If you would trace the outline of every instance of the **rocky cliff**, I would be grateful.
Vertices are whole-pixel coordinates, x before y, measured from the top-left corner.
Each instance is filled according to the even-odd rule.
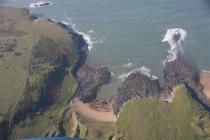
[[[141,72],[142,71],[137,71],[139,72],[135,72],[129,75],[121,85],[118,90],[118,94],[115,99],[113,106],[114,109],[114,113],[117,114],[124,103],[133,98],[141,98],[150,97],[159,98],[161,89],[160,86],[158,79],[150,77],[149,77]]]
[[[210,110],[210,104],[203,92],[203,88],[200,82],[200,70],[199,70],[191,59],[186,57],[182,55],[178,55],[177,59],[173,61],[165,63],[163,72],[165,81],[165,90],[169,95],[173,88],[180,84],[184,84],[188,89],[189,90],[192,97],[196,100],[208,110]]]
[[[163,99],[167,100],[171,97],[171,93],[174,88],[182,84],[186,86],[190,92],[191,96],[199,102],[209,110],[210,105],[206,98],[205,97],[202,90],[202,87],[199,80],[200,78],[200,72],[199,70],[191,59],[186,57],[182,53],[178,54],[176,59],[172,61],[166,61],[164,64],[163,72],[164,76],[165,85],[164,87],[160,87],[158,79],[153,80],[150,78],[144,75],[140,72],[129,75],[124,82],[123,82],[118,91],[118,94],[115,99],[113,106],[115,114],[117,114],[124,103],[133,98],[155,97],[161,97],[161,99]]]
[[[111,73],[108,68],[108,67],[105,66],[101,67],[91,67],[85,64],[79,69],[79,70],[77,74],[79,83],[80,83],[80,90],[81,88],[79,95],[80,96],[82,101],[85,102],[90,102],[94,100],[97,96],[98,89],[104,84],[108,82],[110,82],[109,81],[111,77]]]
[[[202,90],[199,80],[199,70],[193,62],[192,60],[182,55],[179,55],[174,61],[166,62],[165,62],[163,71],[165,83],[165,89],[170,93],[174,87],[175,87],[181,84],[185,84],[187,87],[191,88],[196,92],[201,92],[201,88]]]

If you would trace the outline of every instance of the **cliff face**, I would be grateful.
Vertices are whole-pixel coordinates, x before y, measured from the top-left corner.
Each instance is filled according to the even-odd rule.
[[[171,89],[177,85],[179,84],[183,84],[186,85],[186,86],[190,92],[191,96],[196,100],[203,106],[208,110],[210,110],[210,103],[206,97],[205,96],[203,91],[203,87],[201,86],[200,79],[200,72],[199,70],[193,62],[189,59],[185,57],[180,55],[175,61],[169,62],[166,63],[163,71],[166,85],[165,83],[165,89],[169,94],[171,90]]]
[[[109,67],[103,66],[105,67],[99,67],[95,68],[88,66],[85,63],[79,70],[77,74],[78,75],[78,79],[80,84],[80,90],[81,88],[80,92],[79,90],[81,99],[84,102],[90,102],[94,100],[97,96],[97,92],[100,87],[104,84],[108,82],[109,82],[110,78],[111,78],[111,74],[108,68]]]
[[[192,88],[195,92],[200,93],[202,88],[201,87],[199,80],[199,70],[196,66],[191,60],[187,58],[182,55],[179,55],[174,61],[168,62],[165,63],[164,66],[163,72],[165,81],[165,89],[170,93],[174,87],[175,87],[181,84],[185,84],[187,87]]]
[[[158,79],[153,79],[145,75],[142,72],[138,71],[140,72],[136,72],[129,75],[119,88],[117,98],[116,96],[113,106],[115,115],[116,114],[117,114],[124,103],[133,98],[138,98],[151,97],[158,98],[160,95],[160,89],[161,91],[160,85]]]

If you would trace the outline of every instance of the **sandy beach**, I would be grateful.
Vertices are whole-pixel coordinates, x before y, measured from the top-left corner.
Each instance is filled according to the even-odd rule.
[[[203,71],[201,75],[200,80],[201,83],[204,88],[204,93],[208,100],[210,100],[210,72],[204,71]]]
[[[92,105],[88,103],[86,103],[86,104],[79,100],[80,99],[75,99],[75,101],[73,103],[73,108],[74,108],[76,112],[89,119],[102,122],[116,122],[117,120],[117,119],[113,112],[112,108],[108,108],[103,110],[104,109],[98,109],[91,107]]]

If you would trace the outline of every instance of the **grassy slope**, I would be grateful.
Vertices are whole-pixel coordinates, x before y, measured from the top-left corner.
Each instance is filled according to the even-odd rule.
[[[8,110],[8,107],[14,104],[17,100],[21,93],[26,75],[26,68],[25,68],[28,62],[29,55],[30,49],[32,45],[32,38],[29,33],[28,35],[22,28],[22,26],[26,25],[30,22],[26,20],[20,20],[15,23],[17,23],[16,25],[12,25],[11,21],[12,22],[16,21],[18,17],[22,17],[22,19],[26,19],[29,16],[25,10],[21,10],[17,9],[17,10],[12,9],[8,10],[1,8],[0,9],[0,15],[1,19],[0,28],[0,43],[10,43],[14,40],[18,41],[17,42],[17,46],[15,50],[16,52],[20,52],[23,54],[19,56],[15,56],[13,52],[6,52],[0,53],[5,56],[4,57],[0,59],[0,75],[1,79],[0,86],[0,112],[3,113]],[[27,34],[19,34],[19,30],[26,33]],[[14,30],[8,27],[10,25],[14,26]],[[12,21],[9,19],[13,19]],[[22,23],[22,25],[19,24]]]
[[[3,58],[0,58],[0,75],[1,79],[0,86],[0,114],[4,114],[9,108],[14,106],[18,102],[19,98],[22,94],[24,86],[24,82],[28,76],[27,65],[28,65],[32,47],[36,45],[43,36],[51,39],[61,46],[63,46],[70,49],[70,66],[68,70],[69,74],[65,76],[64,80],[63,80],[57,101],[44,112],[27,119],[15,128],[16,135],[19,137],[24,137],[41,136],[48,129],[50,129],[55,126],[51,124],[49,118],[53,118],[56,121],[61,121],[59,120],[67,106],[68,108],[67,102],[70,97],[74,94],[77,87],[77,82],[73,78],[70,72],[71,67],[75,59],[75,45],[70,34],[69,34],[62,28],[56,24],[44,19],[37,20],[33,21],[29,19],[30,16],[27,10],[16,8],[10,8],[0,7],[0,44],[5,43],[3,42],[9,43],[16,39],[17,43],[14,51],[10,52],[6,52],[0,53],[4,55]],[[19,52],[22,54],[18,56],[14,55],[14,52]],[[30,76],[31,80],[34,78]]]
[[[79,118],[79,132],[78,137],[83,138],[87,140],[109,140],[109,138],[115,134],[116,126],[116,124],[114,123],[109,123],[97,122],[80,117]]]
[[[21,124],[16,127],[15,130],[17,137],[21,138],[26,137],[38,137],[43,136],[47,129],[48,130],[52,129],[57,126],[55,125],[50,122],[50,118],[52,117],[56,122],[60,121],[60,117],[61,118],[63,113],[67,107],[68,107],[67,102],[70,96],[72,96],[75,92],[77,86],[75,81],[71,79],[71,77],[70,76],[66,76],[61,89],[60,93],[62,93],[56,103],[49,108],[43,113],[33,117],[32,119],[30,118],[29,118]],[[74,85],[72,87],[68,86],[70,85]]]
[[[167,140],[189,140],[210,139],[210,133],[210,121],[209,114],[205,113],[205,112],[196,101],[195,101],[189,96],[185,87],[181,87],[176,90],[175,95],[174,101],[170,104],[165,102],[153,99],[138,99],[132,100],[126,105],[121,113],[118,121],[119,125],[119,129],[124,132],[126,139],[137,140],[152,140],[156,139]],[[203,127],[203,131],[199,126]]]

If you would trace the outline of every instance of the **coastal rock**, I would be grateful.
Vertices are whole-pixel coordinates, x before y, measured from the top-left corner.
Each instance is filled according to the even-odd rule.
[[[100,87],[104,84],[108,82],[110,82],[109,81],[111,77],[111,73],[108,68],[109,67],[104,66],[102,67],[98,67],[94,68],[89,66],[85,64],[79,69],[79,70],[77,74],[81,89],[80,94],[81,100],[84,102],[90,102],[94,100],[97,96],[97,92]]]
[[[177,59],[173,60],[175,61],[165,62],[163,71],[165,82],[165,90],[169,93],[171,92],[173,88],[181,84],[183,84],[187,86],[192,91],[198,94],[202,94],[202,88],[199,80],[200,74],[199,70],[193,62],[192,60],[182,55],[179,55],[178,54]]]
[[[118,94],[113,104],[114,112],[116,115],[120,110],[120,109],[124,103],[133,98],[139,98],[150,97],[159,98],[161,89],[160,86],[158,79],[152,79],[152,78],[147,76],[140,71],[131,74],[128,76],[119,88],[118,90]]]
[[[113,106],[115,114],[117,114],[124,103],[133,98],[155,97],[160,98],[166,101],[170,100],[171,96],[171,93],[174,88],[182,84],[186,86],[190,92],[191,96],[203,105],[209,108],[209,104],[205,98],[204,93],[203,95],[202,87],[200,83],[200,72],[199,70],[193,62],[193,61],[182,54],[178,54],[176,59],[172,61],[166,61],[164,64],[163,74],[164,76],[165,86],[161,88],[158,79],[152,79],[145,75],[140,72],[129,75],[119,88],[118,93],[118,94],[115,99]]]
[[[210,110],[210,103],[208,99],[205,95],[203,89],[203,87],[200,82],[200,72],[198,68],[196,66],[191,59],[184,57],[186,56],[180,55],[179,55],[176,60],[170,62],[166,62],[165,65],[163,72],[164,73],[165,85],[165,90],[169,95],[173,88],[180,84],[182,84],[186,85],[186,86],[190,92],[191,96],[196,100],[203,106],[208,110]]]

